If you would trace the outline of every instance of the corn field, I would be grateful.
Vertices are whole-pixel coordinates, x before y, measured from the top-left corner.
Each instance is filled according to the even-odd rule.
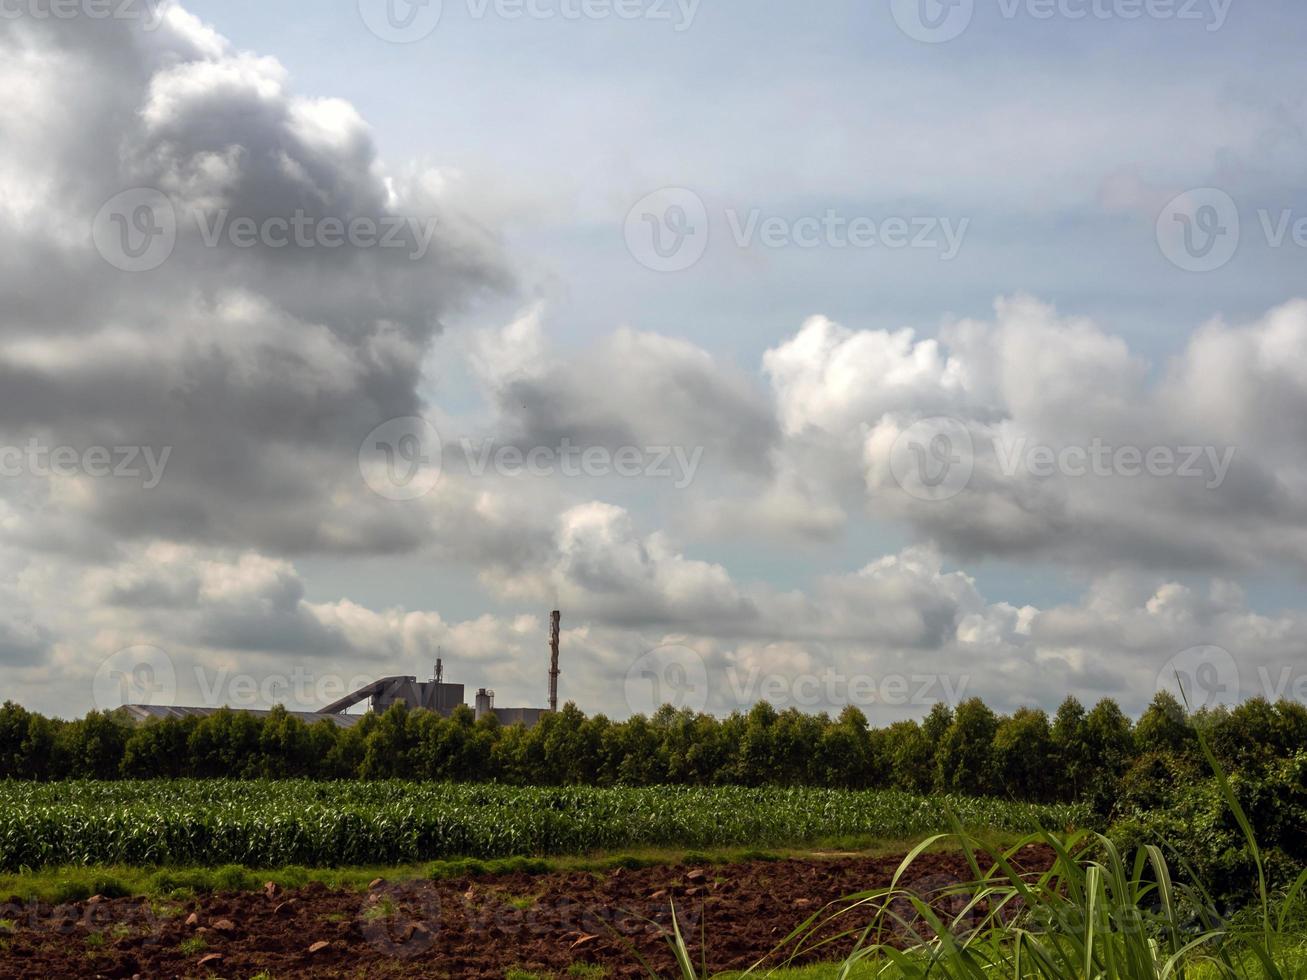
[[[115,864],[138,866],[243,864],[250,867],[323,866],[398,863],[454,857],[491,858],[610,851],[636,847],[778,846],[845,836],[869,836],[893,841],[945,830],[946,812],[953,811],[967,827],[1023,832],[1037,825],[1063,827],[1086,824],[1089,815],[1081,806],[1041,806],[956,797],[920,797],[897,792],[769,788],[532,788],[401,782],[232,781],[153,780],[133,782],[0,783],[0,870],[11,871],[66,865]]]

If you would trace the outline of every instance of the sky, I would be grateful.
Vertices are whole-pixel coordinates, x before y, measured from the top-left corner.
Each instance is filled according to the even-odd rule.
[[[1136,713],[1163,687],[1207,705],[1260,696],[1307,699],[1307,338],[1303,6],[1290,0],[840,0],[805,6],[771,0],[263,0],[11,0],[0,7],[0,698],[66,718],[128,702],[314,708],[379,675],[429,676],[438,656],[450,681],[493,688],[500,706],[544,704],[549,610],[563,610],[561,697],[619,719],[666,703],[723,714],[758,702],[833,712],[852,702],[881,725],[975,695],[1002,711],[1111,697]]]

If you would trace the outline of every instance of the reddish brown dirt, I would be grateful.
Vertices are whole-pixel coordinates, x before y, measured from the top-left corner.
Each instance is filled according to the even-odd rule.
[[[376,885],[365,894],[313,885],[289,894],[240,893],[204,896],[170,909],[138,899],[102,900],[57,907],[12,901],[0,911],[15,927],[0,930],[0,976],[22,978],[93,977],[251,977],[265,971],[277,980],[294,977],[402,977],[501,978],[513,967],[543,976],[563,975],[572,963],[600,963],[611,977],[648,977],[636,952],[661,976],[672,976],[675,967],[665,939],[674,902],[680,927],[698,963],[700,934],[706,930],[708,969],[716,971],[746,968],[765,956],[777,963],[777,948],[800,923],[848,894],[888,885],[901,859],[848,857],[687,867],[668,866],[594,874],[582,872],[503,876]],[[917,859],[909,876],[913,890],[928,897],[947,886],[973,877],[961,854],[927,854]],[[796,962],[838,959],[852,938],[798,954]],[[1020,856],[1020,865],[1033,872],[1052,865],[1052,852],[1033,847]],[[842,916],[840,930],[866,925],[867,912],[857,911]]]

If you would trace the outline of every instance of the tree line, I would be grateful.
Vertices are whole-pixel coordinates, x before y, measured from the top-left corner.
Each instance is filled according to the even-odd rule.
[[[947,792],[1039,802],[1084,802],[1106,815],[1123,799],[1137,803],[1164,791],[1185,773],[1207,775],[1195,732],[1201,729],[1227,770],[1240,771],[1293,757],[1307,745],[1307,706],[1256,699],[1232,709],[1206,709],[1192,714],[1164,691],[1135,722],[1110,699],[1088,709],[1070,696],[1053,715],[1026,707],[1002,717],[978,699],[935,705],[925,718],[874,729],[857,707],[847,707],[835,718],[760,705],[721,719],[665,706],[653,715],[615,722],[602,715],[586,716],[572,703],[530,729],[500,725],[493,716],[478,721],[466,706],[447,717],[398,705],[381,714],[368,714],[347,729],[325,720],[308,725],[279,708],[263,717],[226,709],[205,717],[162,718],[137,727],[116,713],[93,713],[73,722],[47,718],[9,702],[0,709],[0,778],[37,780],[208,777],[483,781],[522,785],[769,785],[899,789],[918,793]]]

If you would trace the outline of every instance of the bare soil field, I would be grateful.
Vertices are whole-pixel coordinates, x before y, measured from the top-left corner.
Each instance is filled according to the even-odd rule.
[[[706,961],[710,971],[742,970],[764,958],[777,964],[795,950],[777,948],[801,921],[850,893],[888,885],[901,857],[842,857],[756,861],[696,868],[672,865],[594,873],[513,874],[437,881],[376,882],[364,893],[315,885],[288,892],[271,885],[263,892],[215,894],[177,902],[130,898],[98,899],[61,906],[11,901],[0,908],[0,976],[20,978],[86,977],[273,977],[406,977],[501,978],[515,969],[544,977],[564,975],[575,964],[599,965],[607,977],[649,976],[640,956],[661,976],[673,975],[674,962],[666,941],[674,902],[679,925],[698,962],[701,934],[707,935]],[[963,854],[933,853],[920,856],[912,867],[910,888],[928,898],[949,885],[972,877]],[[854,943],[847,937],[818,949],[799,949],[795,963],[836,959]],[[1034,872],[1052,865],[1052,851],[1032,847],[1020,855],[1019,864]],[[841,928],[853,928],[867,921],[850,912]]]

